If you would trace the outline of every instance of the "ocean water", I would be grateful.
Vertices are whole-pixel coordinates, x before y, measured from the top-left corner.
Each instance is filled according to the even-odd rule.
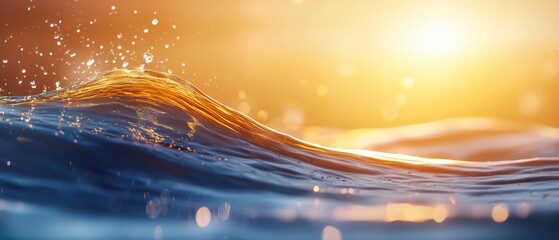
[[[451,137],[431,132],[438,140],[427,143],[391,135],[390,142],[372,144],[370,148],[398,152],[413,148],[427,158],[365,150],[330,148],[299,140],[266,127],[214,100],[186,81],[170,74],[137,70],[111,71],[64,89],[36,96],[0,98],[0,239],[408,239],[559,239],[559,162],[557,130],[549,128],[508,130],[519,140],[505,148],[491,146],[512,139],[499,132],[472,135],[472,129],[453,129]],[[440,151],[456,152],[455,159],[435,158]]]

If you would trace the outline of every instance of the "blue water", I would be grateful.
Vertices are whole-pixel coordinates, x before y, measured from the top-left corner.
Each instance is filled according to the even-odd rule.
[[[559,156],[535,156],[531,158],[485,161],[429,159],[380,152],[332,149],[301,141],[268,128],[210,98],[189,83],[177,77],[150,71],[116,70],[56,92],[27,97],[3,97],[0,106],[0,238],[5,239],[411,239],[559,239]],[[499,216],[503,208],[507,215],[504,220],[496,220],[492,212]],[[556,151],[557,145],[550,145],[548,154]]]

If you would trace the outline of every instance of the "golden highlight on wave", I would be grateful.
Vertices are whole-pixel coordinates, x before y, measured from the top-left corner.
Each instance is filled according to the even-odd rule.
[[[548,161],[557,161],[557,158],[539,158],[518,160],[487,162],[477,162],[446,159],[424,158],[406,155],[363,150],[331,148],[307,142],[274,130],[229,107],[222,104],[205,94],[189,82],[177,76],[160,72],[138,69],[118,69],[93,77],[88,80],[54,92],[20,98],[8,97],[0,97],[0,105],[17,105],[22,104],[56,102],[65,104],[69,107],[76,106],[86,106],[93,103],[98,104],[110,101],[124,101],[128,104],[132,104],[139,108],[146,107],[156,109],[163,107],[171,107],[184,112],[197,120],[196,124],[207,126],[217,126],[251,143],[271,151],[312,164],[319,167],[348,172],[371,174],[379,173],[383,170],[378,167],[402,167],[419,171],[433,173],[450,173],[471,176],[485,176],[492,174],[492,167],[528,163],[543,164]],[[185,121],[185,127],[193,128],[194,123]]]

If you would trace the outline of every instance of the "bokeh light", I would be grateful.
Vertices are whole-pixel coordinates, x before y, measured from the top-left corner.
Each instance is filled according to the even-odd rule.
[[[498,204],[494,206],[491,213],[491,216],[495,222],[501,223],[507,220],[509,216],[509,213],[507,205],[503,204]]]
[[[331,226],[327,226],[323,229],[322,234],[322,240],[342,240],[342,235],[340,231],[340,230],[335,227]]]
[[[200,207],[196,212],[195,220],[197,225],[201,228],[205,228],[206,227],[210,224],[211,220],[211,213],[208,207]]]

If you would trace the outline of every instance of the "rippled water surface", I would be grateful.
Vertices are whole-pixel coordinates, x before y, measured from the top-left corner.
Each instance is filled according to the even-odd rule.
[[[438,158],[423,158],[363,150],[333,149],[302,141],[268,128],[210,98],[186,81],[163,73],[134,70],[116,70],[68,88],[42,95],[18,98],[4,97],[0,106],[0,238],[67,239],[81,238],[106,239],[446,239],[559,239],[559,135],[557,130],[543,127],[495,131],[477,132],[467,128],[447,128],[453,132],[431,132],[422,138],[406,138],[392,134],[387,141],[376,140],[371,149],[401,153],[411,149],[423,156],[440,156],[441,151],[454,160]],[[490,126],[500,126],[497,121]]]

